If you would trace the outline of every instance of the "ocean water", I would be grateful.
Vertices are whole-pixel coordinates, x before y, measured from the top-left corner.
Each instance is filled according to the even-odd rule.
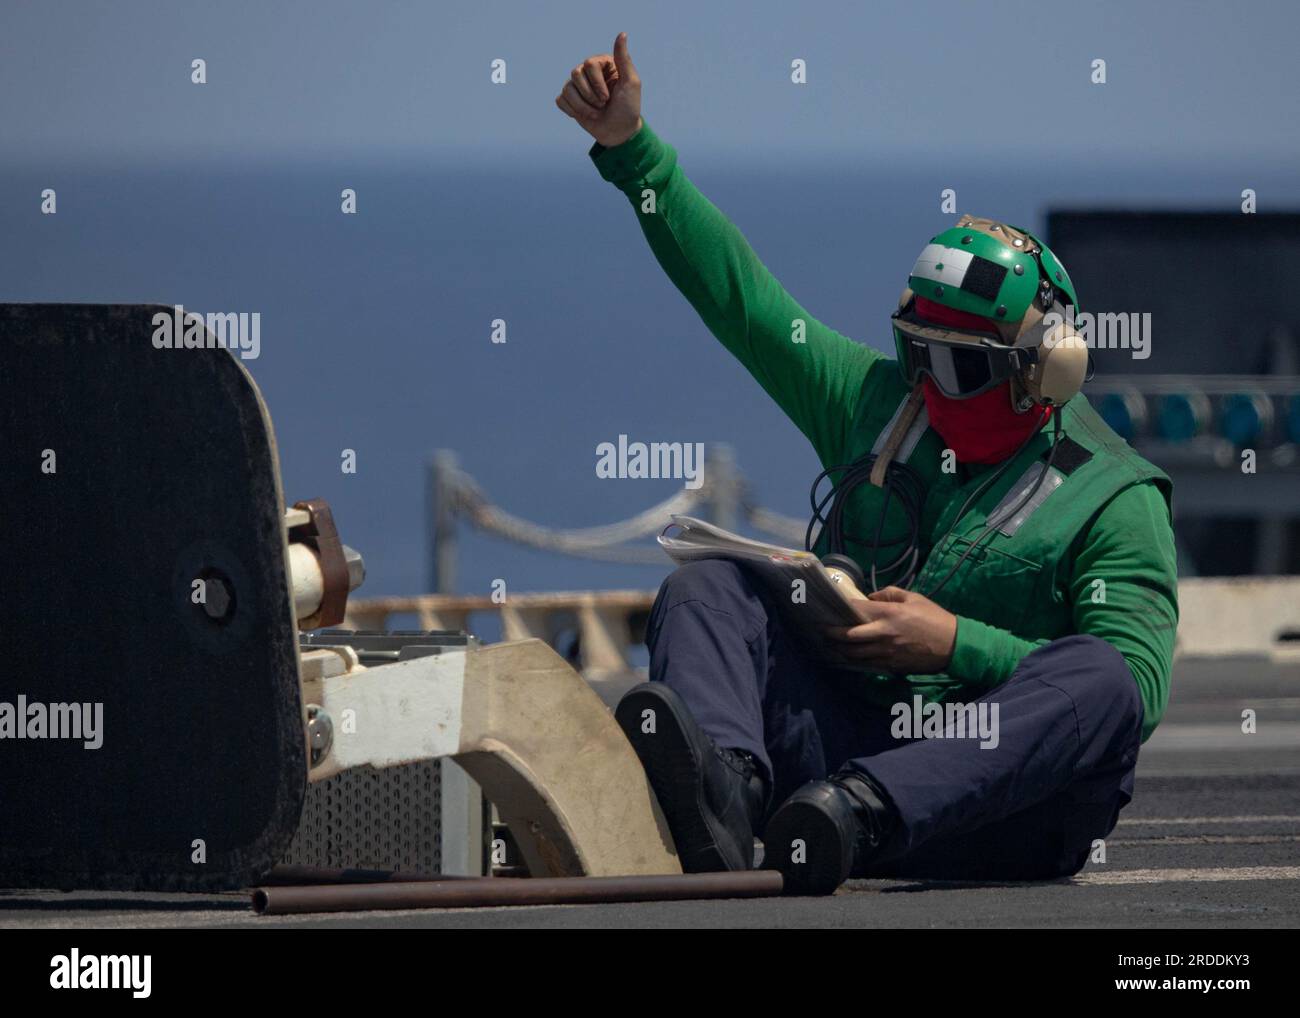
[[[759,503],[801,517],[817,463],[804,440],[705,329],[650,256],[628,203],[579,155],[536,167],[335,161],[211,166],[183,162],[0,166],[0,292],[7,301],[181,302],[188,310],[261,312],[261,356],[246,363],[268,400],[277,435],[287,498],[327,497],[348,543],[363,551],[369,567],[366,594],[407,594],[428,588],[424,466],[434,449],[451,449],[499,506],[546,526],[588,526],[625,518],[670,495],[681,482],[598,478],[596,445],[616,440],[730,443]],[[741,227],[766,264],[814,315],[850,336],[882,349],[889,343],[888,317],[916,253],[931,234],[952,221],[938,210],[941,189],[956,188],[959,208],[1038,228],[1049,207],[1236,208],[1242,187],[1255,187],[1272,208],[1300,207],[1300,177],[1292,167],[1039,164],[971,167],[807,162],[793,168],[689,158],[681,163],[698,186]],[[500,577],[511,591],[656,585],[666,567],[593,563],[532,551],[464,530],[457,585],[461,592],[484,592]],[[39,194],[47,186],[58,190],[58,215],[39,215]],[[358,215],[339,214],[340,190],[357,189]],[[506,343],[491,343],[493,319],[507,322]],[[356,450],[356,474],[340,470],[345,449]]]

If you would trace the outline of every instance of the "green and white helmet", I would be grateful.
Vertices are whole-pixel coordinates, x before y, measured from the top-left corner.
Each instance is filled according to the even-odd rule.
[[[1028,231],[988,219],[962,215],[955,226],[930,239],[913,266],[893,321],[900,370],[911,383],[928,374],[947,396],[958,399],[973,397],[1013,378],[1016,402],[1061,404],[1080,389],[1087,367],[1087,347],[1073,332],[1073,316],[1079,311],[1075,286],[1057,257]]]

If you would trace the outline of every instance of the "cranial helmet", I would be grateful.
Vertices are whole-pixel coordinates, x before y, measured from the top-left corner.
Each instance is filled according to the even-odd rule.
[[[1010,379],[1012,404],[1021,412],[1035,405],[1062,405],[1080,390],[1089,366],[1087,343],[1072,328],[1079,307],[1073,284],[1057,257],[1028,231],[987,219],[965,215],[951,228],[932,238],[915,261],[892,322],[900,370],[911,385],[927,374],[944,395],[959,400],[982,394]]]

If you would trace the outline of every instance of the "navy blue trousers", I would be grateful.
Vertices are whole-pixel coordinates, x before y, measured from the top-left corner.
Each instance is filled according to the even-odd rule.
[[[1008,681],[968,703],[997,707],[997,745],[989,739],[900,737],[892,709],[868,704],[852,692],[856,674],[817,663],[800,653],[743,568],[723,560],[706,560],[679,567],[663,583],[649,620],[650,680],[668,683],[683,699],[702,728],[719,745],[752,753],[770,782],[773,809],[803,783],[824,778],[846,765],[870,775],[898,809],[899,825],[878,854],[869,875],[946,879],[997,880],[1049,879],[1075,873],[1086,863],[1094,839],[1106,838],[1132,794],[1143,712],[1134,678],[1119,651],[1096,637],[1073,634],[1027,654]],[[901,686],[900,702],[911,702],[910,694]]]

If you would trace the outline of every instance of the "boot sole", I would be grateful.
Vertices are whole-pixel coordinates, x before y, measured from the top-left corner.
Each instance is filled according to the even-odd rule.
[[[630,691],[618,704],[615,717],[638,756],[672,833],[681,865],[685,872],[713,872],[751,868],[753,856],[752,843],[746,859],[743,846],[739,846],[705,804],[701,760],[687,732],[688,720],[685,705],[670,688],[658,683]],[[656,733],[642,733],[642,711],[652,709],[656,718]]]
[[[772,817],[764,834],[764,867],[780,871],[784,878],[784,894],[789,895],[828,895],[833,893],[847,877],[851,864],[852,845],[845,845],[840,828],[826,812],[810,803],[796,801],[782,806]],[[803,841],[803,861],[796,861],[793,857],[796,838]]]

